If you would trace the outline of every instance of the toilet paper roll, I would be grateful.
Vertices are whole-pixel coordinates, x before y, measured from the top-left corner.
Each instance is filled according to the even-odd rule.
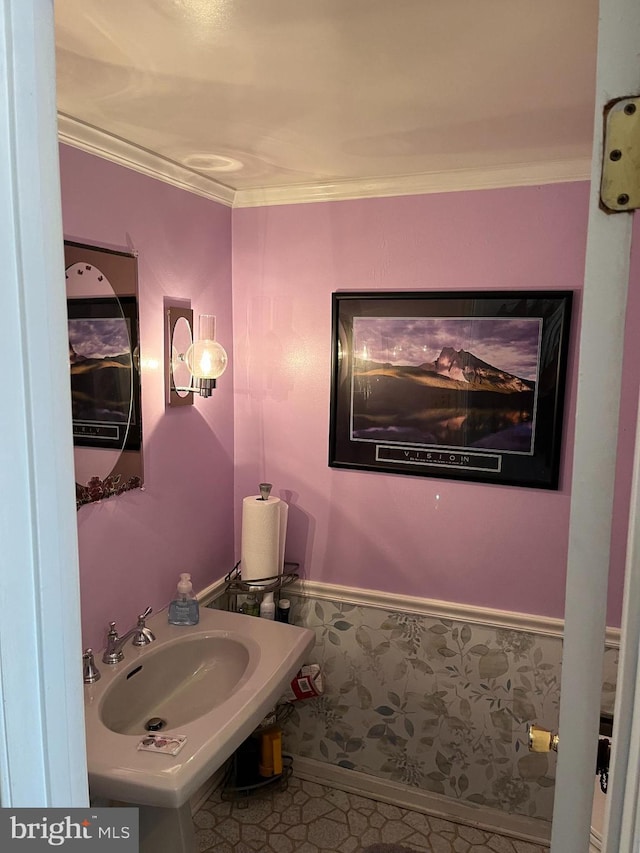
[[[252,581],[276,576],[282,572],[288,512],[288,505],[276,497],[271,496],[265,501],[258,496],[254,495],[243,498],[241,548],[241,575],[243,581]]]

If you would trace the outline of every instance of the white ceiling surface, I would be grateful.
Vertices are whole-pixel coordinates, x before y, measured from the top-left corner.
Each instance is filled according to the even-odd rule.
[[[60,139],[233,205],[244,205],[523,184],[588,178],[592,144],[598,0],[106,0],[55,0]]]

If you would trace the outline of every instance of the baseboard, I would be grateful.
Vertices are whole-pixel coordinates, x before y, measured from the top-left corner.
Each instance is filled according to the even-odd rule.
[[[378,778],[368,774],[347,769],[312,759],[294,756],[293,773],[299,778],[396,806],[517,839],[544,846],[550,846],[551,823],[523,816],[508,814],[496,809],[456,800],[436,794]]]

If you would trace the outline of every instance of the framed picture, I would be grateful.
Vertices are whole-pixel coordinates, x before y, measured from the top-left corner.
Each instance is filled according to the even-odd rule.
[[[558,489],[566,366],[572,298],[571,291],[500,291],[428,292],[337,292],[332,295],[332,367],[329,466],[336,467],[550,489]]]

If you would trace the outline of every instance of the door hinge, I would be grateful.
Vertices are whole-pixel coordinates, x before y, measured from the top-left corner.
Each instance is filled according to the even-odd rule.
[[[640,207],[640,97],[626,97],[612,101],[605,106],[604,123],[605,133],[600,196],[601,206],[608,212],[620,212],[631,211]]]

